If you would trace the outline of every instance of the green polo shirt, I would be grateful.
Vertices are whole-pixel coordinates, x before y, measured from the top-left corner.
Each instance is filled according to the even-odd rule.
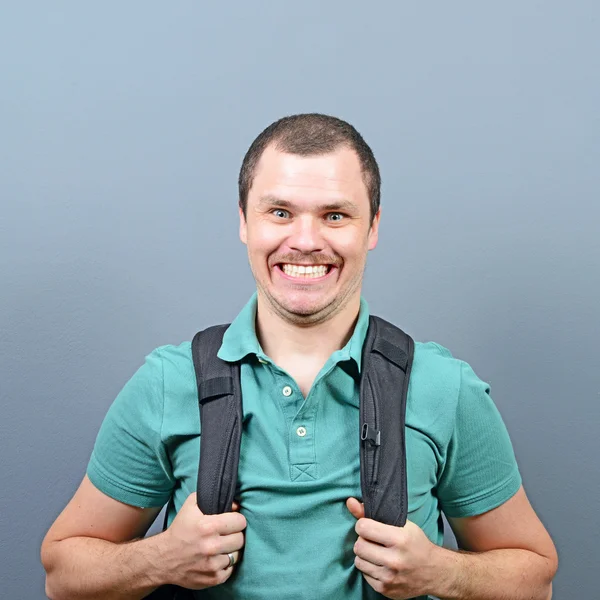
[[[244,555],[228,582],[205,591],[208,598],[281,599],[356,599],[381,597],[370,588],[354,565],[355,520],[344,505],[347,497],[361,498],[359,457],[359,377],[362,347],[368,326],[369,310],[363,298],[354,334],[344,348],[333,353],[316,378],[305,400],[294,379],[263,353],[255,332],[256,299],[254,295],[226,332],[219,354],[226,361],[240,361],[243,398],[243,431],[239,469],[239,502],[247,523]],[[497,507],[514,495],[522,483],[508,433],[489,393],[490,387],[476,376],[471,367],[434,342],[416,343],[407,400],[406,445],[410,520],[417,524],[435,544],[443,544],[441,512],[454,517],[477,515]],[[163,346],[153,351],[113,401],[99,431],[86,473],[97,489],[122,502],[141,507],[163,506],[174,496],[169,515],[169,524],[189,494],[196,490],[200,443],[199,412],[190,341],[176,346]]]

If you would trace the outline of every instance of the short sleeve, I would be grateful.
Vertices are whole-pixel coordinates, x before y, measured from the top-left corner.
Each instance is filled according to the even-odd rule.
[[[145,362],[125,385],[111,405],[100,427],[87,468],[87,474],[92,483],[102,492],[124,503],[141,507],[163,506],[170,498],[174,485],[171,465],[161,438],[161,430],[163,414],[163,376],[160,349],[156,349],[146,357]]]
[[[442,511],[449,517],[463,517],[481,514],[499,506],[512,497],[521,485],[521,478],[509,435],[501,416],[490,395],[490,386],[480,379],[466,362],[461,362],[461,380],[454,427],[447,451],[446,461],[436,490]]]

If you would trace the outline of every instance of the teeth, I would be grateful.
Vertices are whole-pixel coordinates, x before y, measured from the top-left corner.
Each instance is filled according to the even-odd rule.
[[[327,266],[324,265],[314,266],[297,265],[283,264],[282,268],[285,274],[292,277],[311,278],[321,277],[327,274]]]

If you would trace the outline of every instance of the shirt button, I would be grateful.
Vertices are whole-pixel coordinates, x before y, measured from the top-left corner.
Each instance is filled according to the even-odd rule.
[[[285,397],[289,397],[292,393],[292,388],[289,386],[285,386],[282,391],[282,392]]]
[[[297,428],[296,432],[298,436],[303,437],[306,435],[307,431],[305,427],[301,426]]]

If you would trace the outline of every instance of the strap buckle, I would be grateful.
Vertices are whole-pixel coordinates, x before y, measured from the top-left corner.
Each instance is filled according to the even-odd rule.
[[[363,441],[368,440],[372,446],[379,446],[381,442],[380,441],[380,434],[381,436],[380,430],[373,429],[365,422],[362,427],[361,434],[361,440]]]

